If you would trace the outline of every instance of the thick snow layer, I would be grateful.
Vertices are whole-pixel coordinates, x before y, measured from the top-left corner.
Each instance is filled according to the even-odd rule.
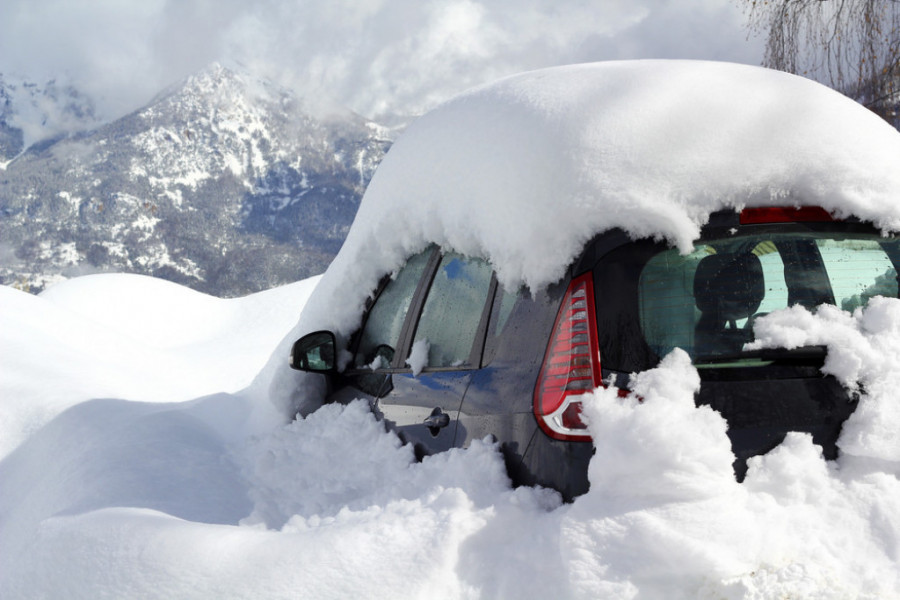
[[[21,441],[67,407],[94,398],[116,398],[148,402],[182,401],[218,392],[236,392],[246,387],[259,372],[277,342],[292,325],[319,278],[315,278],[234,301],[214,298],[162,280],[138,275],[91,275],[64,281],[35,296],[0,285],[0,331],[3,337],[0,347],[0,387],[3,391],[0,412],[4,435],[0,435],[0,458]],[[52,385],[31,373],[36,364],[53,374]]]
[[[315,282],[308,281],[245,298],[221,301],[170,284],[131,276],[93,276],[67,281],[38,298],[1,287],[3,370],[0,374],[0,435],[6,450],[0,461],[0,597],[13,600],[36,598],[533,598],[887,598],[900,596],[900,454],[896,451],[900,416],[893,401],[900,377],[900,300],[876,298],[852,315],[823,307],[816,315],[795,308],[758,319],[760,345],[825,343],[829,350],[826,369],[863,393],[858,407],[840,441],[843,457],[827,464],[808,436],[794,433],[769,455],[752,459],[744,484],[735,483],[725,422],[712,409],[693,406],[699,375],[680,349],[633,381],[641,401],[598,389],[586,408],[597,451],[590,467],[591,491],[566,506],[552,490],[510,487],[499,448],[487,441],[416,461],[412,450],[375,420],[365,401],[330,405],[286,425],[257,386],[225,394],[228,382],[246,381],[263,363]],[[230,355],[243,342],[256,359],[236,361]]]
[[[665,238],[686,252],[711,213],[722,208],[767,205],[819,205],[839,216],[855,215],[888,230],[900,230],[900,134],[876,115],[833,90],[801,77],[751,66],[697,61],[626,61],[560,67],[517,75],[463,94],[415,121],[391,148],[372,179],[344,246],[324,277],[297,327],[272,359],[273,395],[286,398],[301,379],[281,361],[293,339],[320,328],[348,336],[357,326],[365,299],[381,278],[430,243],[491,260],[502,282],[513,289],[523,282],[536,289],[560,279],[568,265],[595,234],[618,226],[636,237]],[[299,407],[295,397],[286,411]]]

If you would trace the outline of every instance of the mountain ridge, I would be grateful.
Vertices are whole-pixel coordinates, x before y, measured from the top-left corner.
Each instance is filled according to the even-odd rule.
[[[394,131],[346,110],[315,114],[290,90],[236,69],[214,64],[159,94],[144,107],[108,123],[40,141],[9,158],[0,172],[0,283],[38,291],[55,281],[82,273],[111,271],[139,273],[168,279],[204,292],[222,296],[242,295],[321,273],[338,250],[353,219],[368,180],[391,143]],[[9,94],[0,96],[0,125],[13,133]]]

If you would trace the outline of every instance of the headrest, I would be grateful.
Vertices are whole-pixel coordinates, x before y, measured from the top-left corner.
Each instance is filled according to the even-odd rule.
[[[699,262],[694,279],[694,294],[696,305],[704,315],[712,315],[723,321],[739,319],[751,316],[756,312],[765,294],[765,287],[762,266],[758,257],[750,253],[732,254],[722,253],[706,256]]]

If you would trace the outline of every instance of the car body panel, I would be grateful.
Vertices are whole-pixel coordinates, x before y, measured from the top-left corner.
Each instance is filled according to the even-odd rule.
[[[392,374],[393,389],[376,402],[376,413],[382,417],[387,425],[396,431],[404,442],[414,444],[417,455],[421,456],[447,450],[456,446],[458,417],[461,403],[472,376],[471,371],[438,371],[420,373],[415,376],[410,372]],[[446,419],[433,419],[429,422],[429,417],[437,417],[442,414],[448,415]]]

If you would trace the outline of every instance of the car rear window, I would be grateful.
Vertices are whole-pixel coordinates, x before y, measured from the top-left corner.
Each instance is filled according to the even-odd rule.
[[[642,333],[647,345],[659,357],[678,347],[683,349],[696,359],[739,353],[744,344],[752,340],[752,321],[762,315],[797,304],[813,309],[823,303],[834,304],[849,312],[863,305],[875,295],[898,297],[897,269],[898,241],[875,234],[840,234],[832,232],[804,232],[800,233],[769,233],[757,235],[733,235],[696,244],[691,253],[684,255],[673,249],[660,251],[649,258],[641,270],[637,285],[637,310]]]

